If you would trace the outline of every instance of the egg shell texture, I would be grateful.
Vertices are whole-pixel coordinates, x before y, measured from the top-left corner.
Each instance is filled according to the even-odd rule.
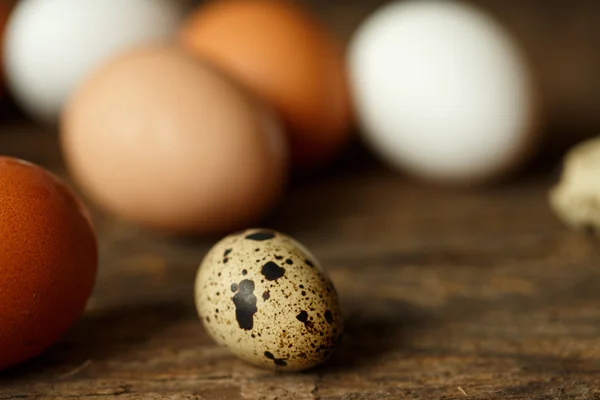
[[[519,40],[502,21],[497,20],[483,9],[467,2],[438,0],[426,1],[390,1],[376,10],[362,22],[349,42],[347,59],[354,103],[364,143],[388,165],[417,179],[439,184],[476,185],[500,180],[517,171],[533,156],[542,137],[540,127],[542,115],[536,75]]]
[[[210,60],[277,109],[287,123],[293,163],[297,168],[312,169],[324,165],[338,155],[349,140],[349,132],[353,119],[350,96],[347,80],[343,46],[309,10],[291,2],[272,0],[226,0],[207,2],[189,15],[182,25],[179,36],[181,43],[193,53]]]
[[[287,147],[277,118],[271,110],[214,68],[191,57],[174,46],[152,45],[126,52],[115,58],[94,74],[78,89],[67,106],[61,120],[61,144],[67,167],[86,195],[99,206],[118,217],[146,228],[172,234],[228,233],[247,226],[262,217],[279,199],[287,180]]]
[[[570,149],[563,160],[563,170],[560,177],[560,181],[550,190],[549,195],[550,206],[556,215],[568,226],[574,229],[586,230],[596,233],[600,233],[600,209],[598,205],[600,201],[600,166],[600,136],[582,142]]]
[[[312,254],[298,242],[284,234],[268,230],[251,229],[225,237],[208,252],[199,269],[196,279],[196,304],[198,312],[208,333],[219,343],[226,346],[236,355],[247,362],[264,368],[287,371],[295,371],[310,368],[326,361],[341,338],[343,327],[342,316],[335,288]]]
[[[181,0],[99,0],[91,1],[69,0],[28,0],[17,3],[7,24],[4,51],[8,85],[15,99],[26,112],[40,122],[54,124],[62,111],[64,104],[89,74],[121,52],[149,43],[170,42],[184,14]]]
[[[0,59],[0,95],[4,95],[5,87],[4,88],[5,81],[5,77],[4,64],[5,66],[4,55],[2,49],[4,45],[4,36],[6,24],[10,15],[12,4],[4,2],[1,2],[0,5]]]
[[[0,157],[0,369],[12,366],[35,356],[55,342],[83,312],[94,285],[97,266],[97,244],[91,223],[82,211],[82,205],[65,185],[57,178],[40,167],[12,158]]]

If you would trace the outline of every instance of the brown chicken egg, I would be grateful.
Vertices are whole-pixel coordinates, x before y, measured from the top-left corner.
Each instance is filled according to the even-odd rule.
[[[0,95],[3,95],[5,92],[5,83],[4,60],[3,56],[4,52],[4,36],[6,24],[10,15],[13,6],[11,2],[0,2]]]
[[[0,157],[0,277],[0,369],[10,367],[36,356],[58,340],[63,334],[82,314],[95,283],[97,264],[97,247],[96,238],[87,212],[68,187],[43,168],[14,158]]]
[[[207,58],[241,82],[279,111],[287,124],[293,164],[300,169],[314,168],[327,162],[339,153],[348,139],[351,120],[351,105],[347,84],[344,57],[341,46],[313,16],[298,6],[286,1],[266,0],[225,0],[208,2],[190,15],[181,28],[179,39],[190,52]]]
[[[147,228],[171,234],[207,234],[235,229],[260,218],[276,201],[284,186],[287,169],[287,150],[277,118],[261,103],[214,68],[171,46],[157,45],[127,51],[106,64],[88,78],[70,100],[62,117],[61,141],[67,164],[73,176],[88,196],[103,208],[126,220]]]

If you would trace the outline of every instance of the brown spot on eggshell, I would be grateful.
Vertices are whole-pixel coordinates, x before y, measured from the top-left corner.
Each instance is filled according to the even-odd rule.
[[[331,282],[312,254],[299,243],[290,237],[281,233],[262,229],[251,229],[227,236],[217,243],[207,253],[198,270],[195,286],[195,298],[197,311],[210,336],[244,361],[268,369],[287,371],[304,370],[326,362],[343,329],[340,307],[336,292],[328,289]],[[207,282],[214,283],[217,290],[226,296],[210,297],[204,287]],[[206,316],[213,316],[215,309],[219,309],[219,318],[206,320]],[[226,251],[229,259],[227,266],[220,263]],[[331,324],[325,316],[331,314]],[[276,353],[275,349],[280,349],[284,353]],[[269,262],[274,263],[265,270]],[[306,321],[299,321],[298,315]],[[269,344],[275,347],[265,349]],[[268,261],[256,261],[264,258]]]

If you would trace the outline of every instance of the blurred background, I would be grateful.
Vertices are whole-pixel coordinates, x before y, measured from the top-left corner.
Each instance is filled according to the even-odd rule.
[[[495,44],[488,47],[498,46],[498,53],[488,53],[495,57],[497,55],[501,65],[496,68],[497,64],[492,57],[484,62],[482,60],[474,61],[472,71],[469,72],[469,67],[464,70],[466,75],[457,78],[455,83],[459,88],[462,83],[469,93],[468,73],[475,72],[485,74],[486,65],[493,67],[494,73],[489,76],[490,81],[494,81],[497,72],[505,78],[510,75],[502,75],[506,70],[510,70],[514,65],[510,63],[516,60],[526,66],[531,76],[529,80],[525,79],[523,82],[493,82],[501,93],[503,87],[509,87],[508,94],[504,93],[498,96],[501,107],[507,110],[505,114],[509,116],[503,119],[501,112],[497,116],[500,120],[489,119],[490,126],[503,124],[513,116],[510,113],[520,112],[509,108],[514,99],[521,101],[524,98],[522,107],[515,104],[513,108],[527,109],[530,106],[541,113],[537,114],[530,110],[524,111],[525,119],[533,119],[534,128],[541,142],[533,146],[532,153],[523,159],[524,168],[518,168],[519,173],[530,171],[533,165],[536,172],[556,173],[561,158],[574,145],[587,138],[596,136],[600,127],[600,113],[597,110],[600,103],[600,84],[597,71],[600,70],[600,5],[587,1],[527,1],[527,2],[508,2],[502,0],[466,0],[459,3],[465,4],[467,7],[472,6],[481,13],[482,18],[499,23],[499,28],[509,35],[513,41],[508,43],[506,48],[501,47],[506,44]],[[75,87],[84,87],[74,104],[83,104],[81,107],[73,106],[65,119],[69,122],[63,124],[62,128],[57,121],[40,116],[39,110],[31,112],[27,105],[37,102],[36,98],[41,93],[55,92],[62,96],[60,84],[54,84],[61,79],[52,79],[51,74],[38,73],[44,69],[63,68],[67,71],[71,65],[77,65],[78,51],[69,54],[69,48],[73,43],[68,37],[79,37],[79,28],[84,36],[91,24],[89,22],[78,25],[71,18],[77,18],[76,15],[84,15],[84,14],[70,14],[68,7],[64,7],[61,15],[59,6],[56,10],[45,11],[34,3],[43,3],[35,0],[5,1],[5,7],[9,13],[7,15],[9,26],[12,23],[9,39],[5,37],[5,55],[3,62],[10,66],[5,74],[6,90],[2,93],[2,116],[7,131],[23,130],[36,133],[36,135],[44,135],[44,143],[55,139],[57,143],[62,130],[72,132],[65,135],[63,150],[68,154],[72,168],[76,172],[76,179],[90,193],[92,198],[115,212],[127,216],[134,202],[121,201],[117,192],[121,189],[104,185],[109,172],[105,162],[100,168],[88,167],[86,160],[100,157],[100,153],[92,153],[91,150],[78,150],[83,149],[81,142],[76,147],[73,143],[86,135],[78,132],[88,130],[87,126],[98,127],[99,121],[106,120],[106,104],[101,101],[111,95],[99,94],[103,90],[107,93],[116,93],[100,77],[98,80],[104,89],[91,89],[92,84],[84,80]],[[344,68],[349,63],[357,64],[352,76],[346,78],[350,87],[355,89],[352,107],[355,118],[350,121],[350,117],[342,116],[344,129],[352,133],[347,133],[349,146],[339,144],[330,145],[336,148],[333,151],[325,150],[322,159],[313,163],[311,161],[305,164],[315,164],[309,168],[309,176],[320,175],[333,166],[353,164],[357,160],[372,157],[378,163],[393,165],[396,157],[403,162],[402,157],[410,159],[400,152],[391,156],[383,150],[367,150],[364,141],[376,142],[382,148],[390,147],[389,144],[397,139],[395,129],[401,131],[404,128],[388,119],[386,129],[379,129],[384,123],[385,113],[377,114],[377,109],[385,109],[396,106],[395,99],[384,104],[375,104],[368,96],[377,97],[377,90],[383,93],[383,88],[379,89],[376,84],[370,85],[364,83],[374,76],[385,70],[376,71],[374,66],[369,71],[364,66],[370,57],[373,62],[377,61],[377,53],[371,49],[377,47],[379,42],[372,37],[367,45],[363,44],[362,47],[356,43],[354,61],[348,61],[349,58],[343,58]],[[364,28],[365,22],[378,10],[393,3],[381,0],[333,0],[329,1],[303,0],[303,1],[285,2],[300,6],[313,15],[321,26],[317,28],[322,29],[320,32],[323,36],[321,42],[328,43],[323,37],[339,41],[340,50],[344,53],[352,47],[354,37],[361,28]],[[324,108],[322,104],[336,103],[334,97],[328,98],[323,91],[316,94],[317,90],[304,97],[315,97],[309,100],[323,108],[322,115],[316,115],[314,110],[296,110],[292,107],[291,114],[295,114],[292,119],[296,118],[296,121],[288,122],[286,112],[291,110],[284,110],[283,115],[275,115],[285,121],[283,130],[293,130],[297,128],[294,124],[301,126],[298,130],[307,136],[306,132],[316,132],[329,122],[323,122],[336,112]],[[202,28],[188,28],[186,41],[192,51],[204,49],[208,54],[217,54],[224,48],[223,53],[227,53],[227,45],[246,36],[240,32],[223,31],[231,33],[225,44],[212,46],[201,43]],[[172,0],[172,5],[183,13],[174,31],[179,31],[187,23],[188,27],[194,24],[191,21],[193,15],[200,14],[198,26],[202,27],[202,12],[199,8],[207,2],[182,0]],[[153,218],[160,213],[160,205],[149,205],[151,218],[148,215],[134,215],[132,219],[145,223],[155,219],[147,225],[169,230],[176,225],[170,226],[165,220],[186,219],[188,215],[163,215],[159,218]],[[298,157],[306,156],[307,151],[309,153],[321,146],[318,141],[310,143],[295,143],[298,140],[293,134],[291,146],[292,160],[290,161],[290,174],[295,176]],[[276,183],[273,188],[261,188],[273,193],[265,196],[265,199],[256,200],[255,210],[249,212],[252,216],[261,215],[273,205],[273,197],[282,190]],[[218,188],[223,194],[221,197],[226,197],[226,193],[236,193],[235,196],[249,198],[255,196],[262,189],[250,188],[242,195],[234,191],[230,191],[230,188]],[[390,60],[400,64],[393,64],[399,77],[404,73],[395,67],[403,64],[394,57],[394,44],[389,38],[384,46],[382,43],[380,49],[388,45]],[[528,99],[528,95],[515,95],[511,90],[527,92],[527,89],[522,89],[531,83],[536,97],[535,101]],[[18,23],[13,21],[15,10],[27,8],[21,6],[28,1],[32,5],[30,9],[40,9],[21,13]],[[259,157],[259,152],[252,150],[254,153],[244,153],[245,149],[231,156],[241,159],[251,160],[253,156]],[[240,216],[240,219],[222,227],[226,231],[231,227],[247,224],[249,216]],[[394,168],[399,169],[398,175],[402,176],[402,168],[410,172],[411,168],[418,169],[418,162],[410,165],[413,159],[406,162],[405,168],[394,165]],[[94,34],[98,36],[98,32],[106,32],[107,36],[114,34],[110,21],[106,21],[100,30]],[[105,134],[100,133],[103,130],[117,132],[118,123],[97,129],[99,137]],[[485,40],[491,40],[489,43],[493,43],[495,33],[483,32],[481,38],[486,37],[487,39],[482,39],[483,46],[487,46]],[[260,168],[283,169],[278,158],[272,161],[272,166],[260,166]],[[52,33],[57,31],[52,25],[72,26],[70,31],[65,28],[55,36]],[[135,20],[135,6],[130,6],[123,13],[131,13],[127,18]],[[528,136],[524,132],[532,127],[518,127],[513,129],[519,135]],[[480,128],[482,138],[494,136],[487,131],[484,124]],[[403,104],[410,103],[410,98],[401,98],[397,101],[397,107],[402,108]],[[210,26],[209,22],[204,21],[207,36],[210,37],[211,32],[217,36],[218,29],[212,31],[206,26]],[[325,45],[322,53],[315,52],[314,54],[321,54],[324,61],[328,56],[325,55],[329,51],[329,44]],[[510,46],[514,46],[524,57],[520,58],[512,54]],[[269,175],[268,181],[286,180],[279,175]],[[213,231],[218,229],[210,225],[202,226],[199,231]],[[472,27],[473,37],[477,37],[477,22],[475,17]],[[201,211],[206,215],[215,210],[212,204]],[[477,86],[477,91],[485,93],[479,80],[470,86]],[[121,116],[113,120],[123,121],[128,118],[127,112],[123,111]],[[302,122],[313,118],[316,123],[303,125]],[[87,144],[94,148],[98,143],[97,138]],[[277,114],[279,104],[266,104],[275,108],[275,114]],[[231,137],[235,141],[234,136],[240,134],[247,138],[247,133],[237,132]],[[254,88],[251,83],[247,88],[254,96]],[[108,4],[105,8],[116,8],[105,0],[103,4]],[[428,110],[423,110],[423,115],[418,116],[426,119]],[[47,21],[46,23],[35,23],[36,18]],[[101,62],[110,61],[113,57],[106,56]],[[25,122],[36,128],[23,128]],[[474,52],[478,45],[477,40],[473,41]],[[294,43],[290,43],[288,47],[301,49],[302,47],[294,47]],[[517,157],[515,154],[509,153],[506,158]],[[469,49],[468,40],[461,42]],[[235,74],[241,71],[233,71],[232,77],[239,78]],[[104,192],[99,194],[98,187],[102,186]],[[262,172],[251,178],[260,181],[258,177]],[[229,205],[228,208],[242,207],[238,205]],[[303,168],[298,168],[302,174],[307,171]],[[240,78],[245,72],[243,66],[241,68],[242,73],[240,74]],[[38,80],[35,84],[31,83],[34,77]],[[176,203],[180,207],[186,207],[183,203]],[[423,30],[427,31],[427,24],[423,25]],[[163,199],[163,205],[171,200]],[[279,36],[271,32],[272,38]],[[392,83],[395,80],[391,78],[386,78]],[[313,100],[319,96],[323,97],[320,100]],[[57,22],[64,17],[64,23]],[[243,78],[253,77],[251,73]],[[366,135],[359,132],[369,131]],[[264,57],[264,53],[255,57]],[[330,133],[338,128],[331,128]],[[281,25],[291,27],[293,24]],[[469,148],[463,150],[468,154]],[[228,61],[227,54],[223,59]],[[457,132],[460,132],[460,126],[457,127]],[[168,7],[163,10],[170,12]],[[515,67],[515,70],[519,70],[520,66]],[[445,179],[438,176],[442,182]],[[37,106],[29,107],[34,110]],[[519,73],[515,73],[520,80]],[[460,79],[467,79],[461,83]],[[156,114],[148,110],[149,114]],[[14,128],[18,121],[18,128]],[[340,143],[347,139],[340,139]],[[480,151],[473,148],[473,152]],[[464,21],[471,23],[467,18]],[[296,152],[299,147],[305,146]],[[201,167],[196,165],[195,170]],[[325,80],[320,81],[321,86]],[[98,112],[95,114],[90,109]],[[528,112],[536,115],[533,117]],[[375,33],[369,33],[374,37]],[[43,38],[43,44],[39,38]],[[398,56],[401,59],[401,51]],[[122,89],[130,91],[134,89]],[[88,100],[80,100],[80,97]],[[364,98],[364,104],[360,104]],[[105,100],[110,104],[111,100]],[[156,107],[162,107],[157,103]],[[410,138],[402,139],[410,141]],[[142,168],[142,162],[138,166]],[[276,77],[277,73],[271,75]],[[146,77],[149,80],[154,78]],[[243,167],[236,167],[236,170]],[[249,33],[249,37],[254,35]],[[240,79],[241,84],[244,79]],[[432,180],[436,180],[434,175]],[[283,60],[286,56],[282,55]],[[16,96],[15,93],[21,92]],[[270,100],[268,95],[265,97]],[[318,133],[323,136],[326,134]],[[302,53],[302,50],[296,52]],[[160,90],[157,93],[160,96]]]
[[[577,0],[568,2],[557,0],[533,0],[525,2],[494,0],[468,0],[499,19],[511,33],[517,37],[533,64],[542,89],[547,110],[547,137],[544,155],[557,159],[568,147],[584,138],[596,135],[600,124],[600,114],[597,109],[600,101],[600,81],[597,77],[600,69],[600,46],[598,40],[600,36],[600,4],[583,0]],[[383,0],[332,0],[325,2],[314,0],[294,0],[315,12],[337,37],[347,43],[355,30],[366,16],[387,2]],[[15,116],[22,117],[18,109],[8,104],[13,100],[3,96],[5,118]],[[201,0],[189,0],[188,8],[203,4]],[[11,7],[17,0],[2,0]]]
[[[598,110],[600,99],[600,81],[596,78],[600,67],[600,23],[599,4],[580,0],[567,2],[558,0],[507,1],[497,0],[471,0],[467,2],[478,6],[497,18],[519,41],[531,62],[542,91],[547,112],[546,133],[546,155],[556,160],[570,146],[584,139],[598,134],[600,125],[600,114]],[[306,1],[346,42],[365,16],[386,1],[334,1],[326,5],[318,1]]]

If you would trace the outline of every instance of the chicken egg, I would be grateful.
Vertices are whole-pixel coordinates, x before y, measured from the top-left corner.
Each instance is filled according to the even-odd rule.
[[[539,100],[529,65],[519,44],[500,23],[472,4],[459,1],[410,1],[388,2],[363,21],[350,41],[348,59],[352,92],[363,139],[370,149],[392,167],[424,180],[454,184],[477,184],[504,177],[521,166],[534,152],[540,137],[539,122]]]
[[[220,67],[274,107],[284,119],[291,145],[291,154],[293,165],[301,169],[313,169],[328,162],[341,152],[349,137],[349,129],[352,119],[344,56],[342,47],[319,21],[299,6],[286,1],[268,0],[225,0],[205,3],[184,21],[179,37],[182,44],[192,53],[204,57]]]
[[[121,51],[150,42],[171,40],[183,16],[183,8],[180,0],[34,0],[17,2],[6,27],[4,55],[8,85],[17,102],[31,116],[44,123],[54,123],[71,93],[88,74],[105,61]]]
[[[95,234],[86,210],[69,188],[53,175],[39,166],[14,158],[0,157],[0,304],[0,370],[13,366],[36,356],[56,342],[64,333],[82,314],[95,284],[97,265],[97,244]]]
[[[61,124],[61,143],[66,162],[70,172],[90,199],[104,209],[123,219],[147,228],[175,234],[201,234],[228,231],[240,228],[258,219],[274,205],[283,189],[287,172],[287,149],[277,117],[265,106],[214,68],[169,45],[151,45],[123,53],[92,74],[77,90],[66,107]]]
[[[272,230],[262,229],[249,229],[244,231],[229,235],[220,241],[207,253],[200,266],[195,280],[195,301],[198,314],[210,336],[218,343],[225,346],[234,354],[246,362],[267,369],[283,371],[297,371],[311,368],[328,360],[342,337],[343,323],[338,297],[333,283],[312,254],[301,244],[289,236]]]
[[[7,21],[9,17],[13,5],[9,3],[4,2],[0,2],[0,65],[0,94],[4,94],[5,86],[5,72],[3,52],[4,41],[4,37],[6,28]]]

